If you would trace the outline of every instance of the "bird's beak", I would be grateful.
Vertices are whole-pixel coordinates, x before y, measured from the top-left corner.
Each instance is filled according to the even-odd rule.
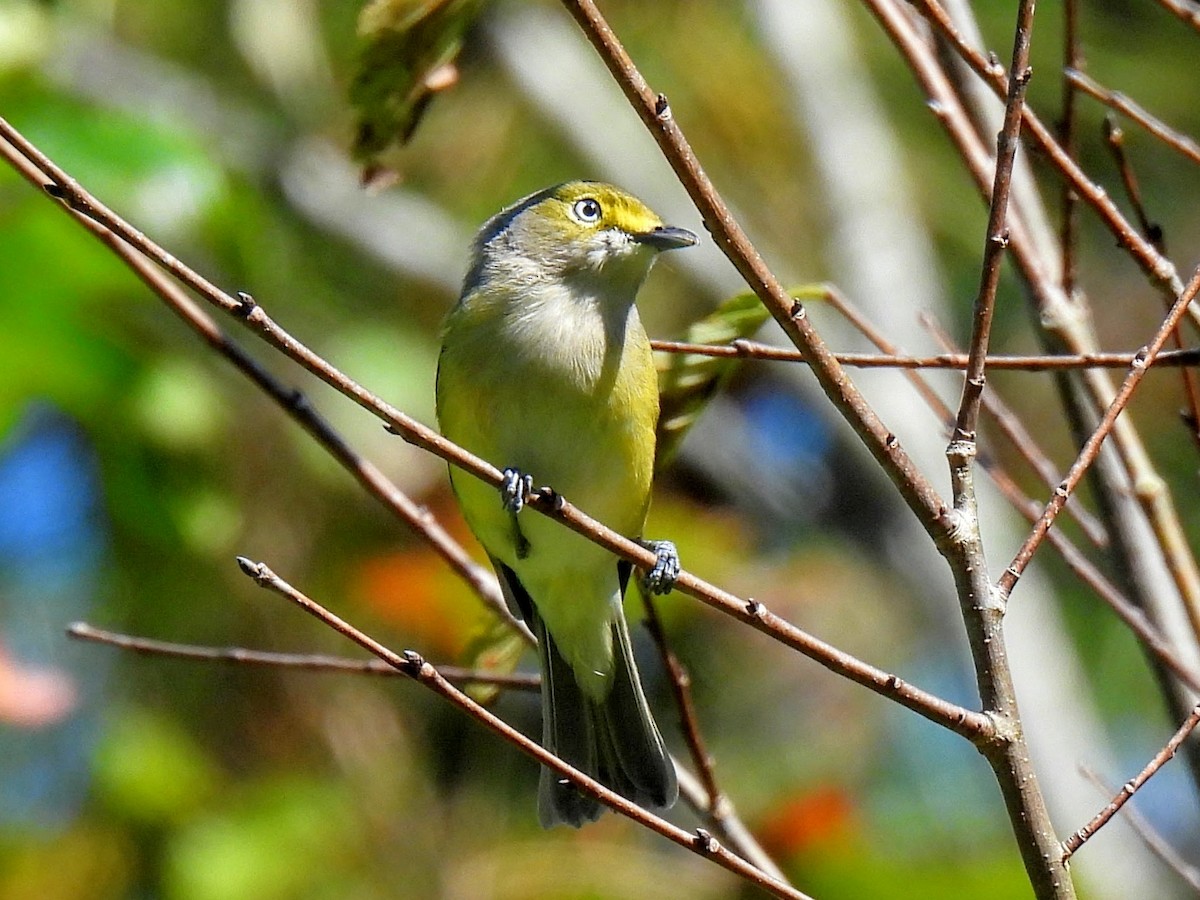
[[[691,231],[683,228],[672,226],[659,226],[648,232],[632,235],[635,241],[649,246],[659,251],[682,248],[698,244],[698,236]]]

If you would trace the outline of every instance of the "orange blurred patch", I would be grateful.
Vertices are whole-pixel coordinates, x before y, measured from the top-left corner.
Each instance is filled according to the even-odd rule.
[[[450,569],[446,562],[432,550],[423,546],[373,557],[362,562],[356,580],[357,593],[371,610],[415,642],[414,649],[432,658],[458,658],[486,620],[480,601]],[[437,520],[457,540],[474,551],[475,545],[451,497],[441,496],[431,509]]]
[[[767,852],[779,859],[790,858],[819,846],[844,842],[856,831],[853,800],[847,792],[835,785],[813,790],[786,800],[766,815],[756,829],[759,838]]]
[[[375,613],[414,639],[427,655],[454,653],[463,648],[461,630],[446,607],[441,588],[443,584],[441,573],[444,563],[430,551],[409,551],[371,558],[362,563],[358,579],[358,592]]]

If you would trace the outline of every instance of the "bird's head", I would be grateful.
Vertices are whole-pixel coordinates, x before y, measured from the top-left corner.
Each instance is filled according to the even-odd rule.
[[[526,280],[543,282],[549,279],[597,281],[636,290],[659,252],[697,244],[697,236],[687,229],[665,225],[659,216],[637,198],[609,184],[587,181],[572,181],[539,191],[496,215],[483,226],[477,239],[473,277],[494,277],[506,272]]]

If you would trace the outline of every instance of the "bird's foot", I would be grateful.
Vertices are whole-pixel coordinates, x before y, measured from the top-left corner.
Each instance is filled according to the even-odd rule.
[[[525,503],[526,497],[532,493],[532,476],[524,474],[514,468],[505,468],[503,472],[503,481],[501,487],[501,491],[504,509],[514,515],[520,512]]]
[[[680,559],[675,545],[669,540],[660,541],[642,541],[642,545],[656,554],[656,561],[653,567],[645,573],[642,582],[646,590],[652,594],[665,594],[670,592],[681,571]]]

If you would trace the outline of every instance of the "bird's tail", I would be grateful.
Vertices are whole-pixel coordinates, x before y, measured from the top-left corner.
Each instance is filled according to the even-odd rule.
[[[583,693],[569,664],[559,652],[534,607],[527,619],[538,640],[542,677],[543,746],[557,756],[638,805],[661,809],[671,806],[678,796],[676,773],[642,690],[623,614],[613,616],[614,669],[610,692],[599,702]],[[604,807],[595,799],[580,792],[558,773],[542,768],[538,800],[539,819],[545,828],[561,822],[576,827],[598,818]]]

